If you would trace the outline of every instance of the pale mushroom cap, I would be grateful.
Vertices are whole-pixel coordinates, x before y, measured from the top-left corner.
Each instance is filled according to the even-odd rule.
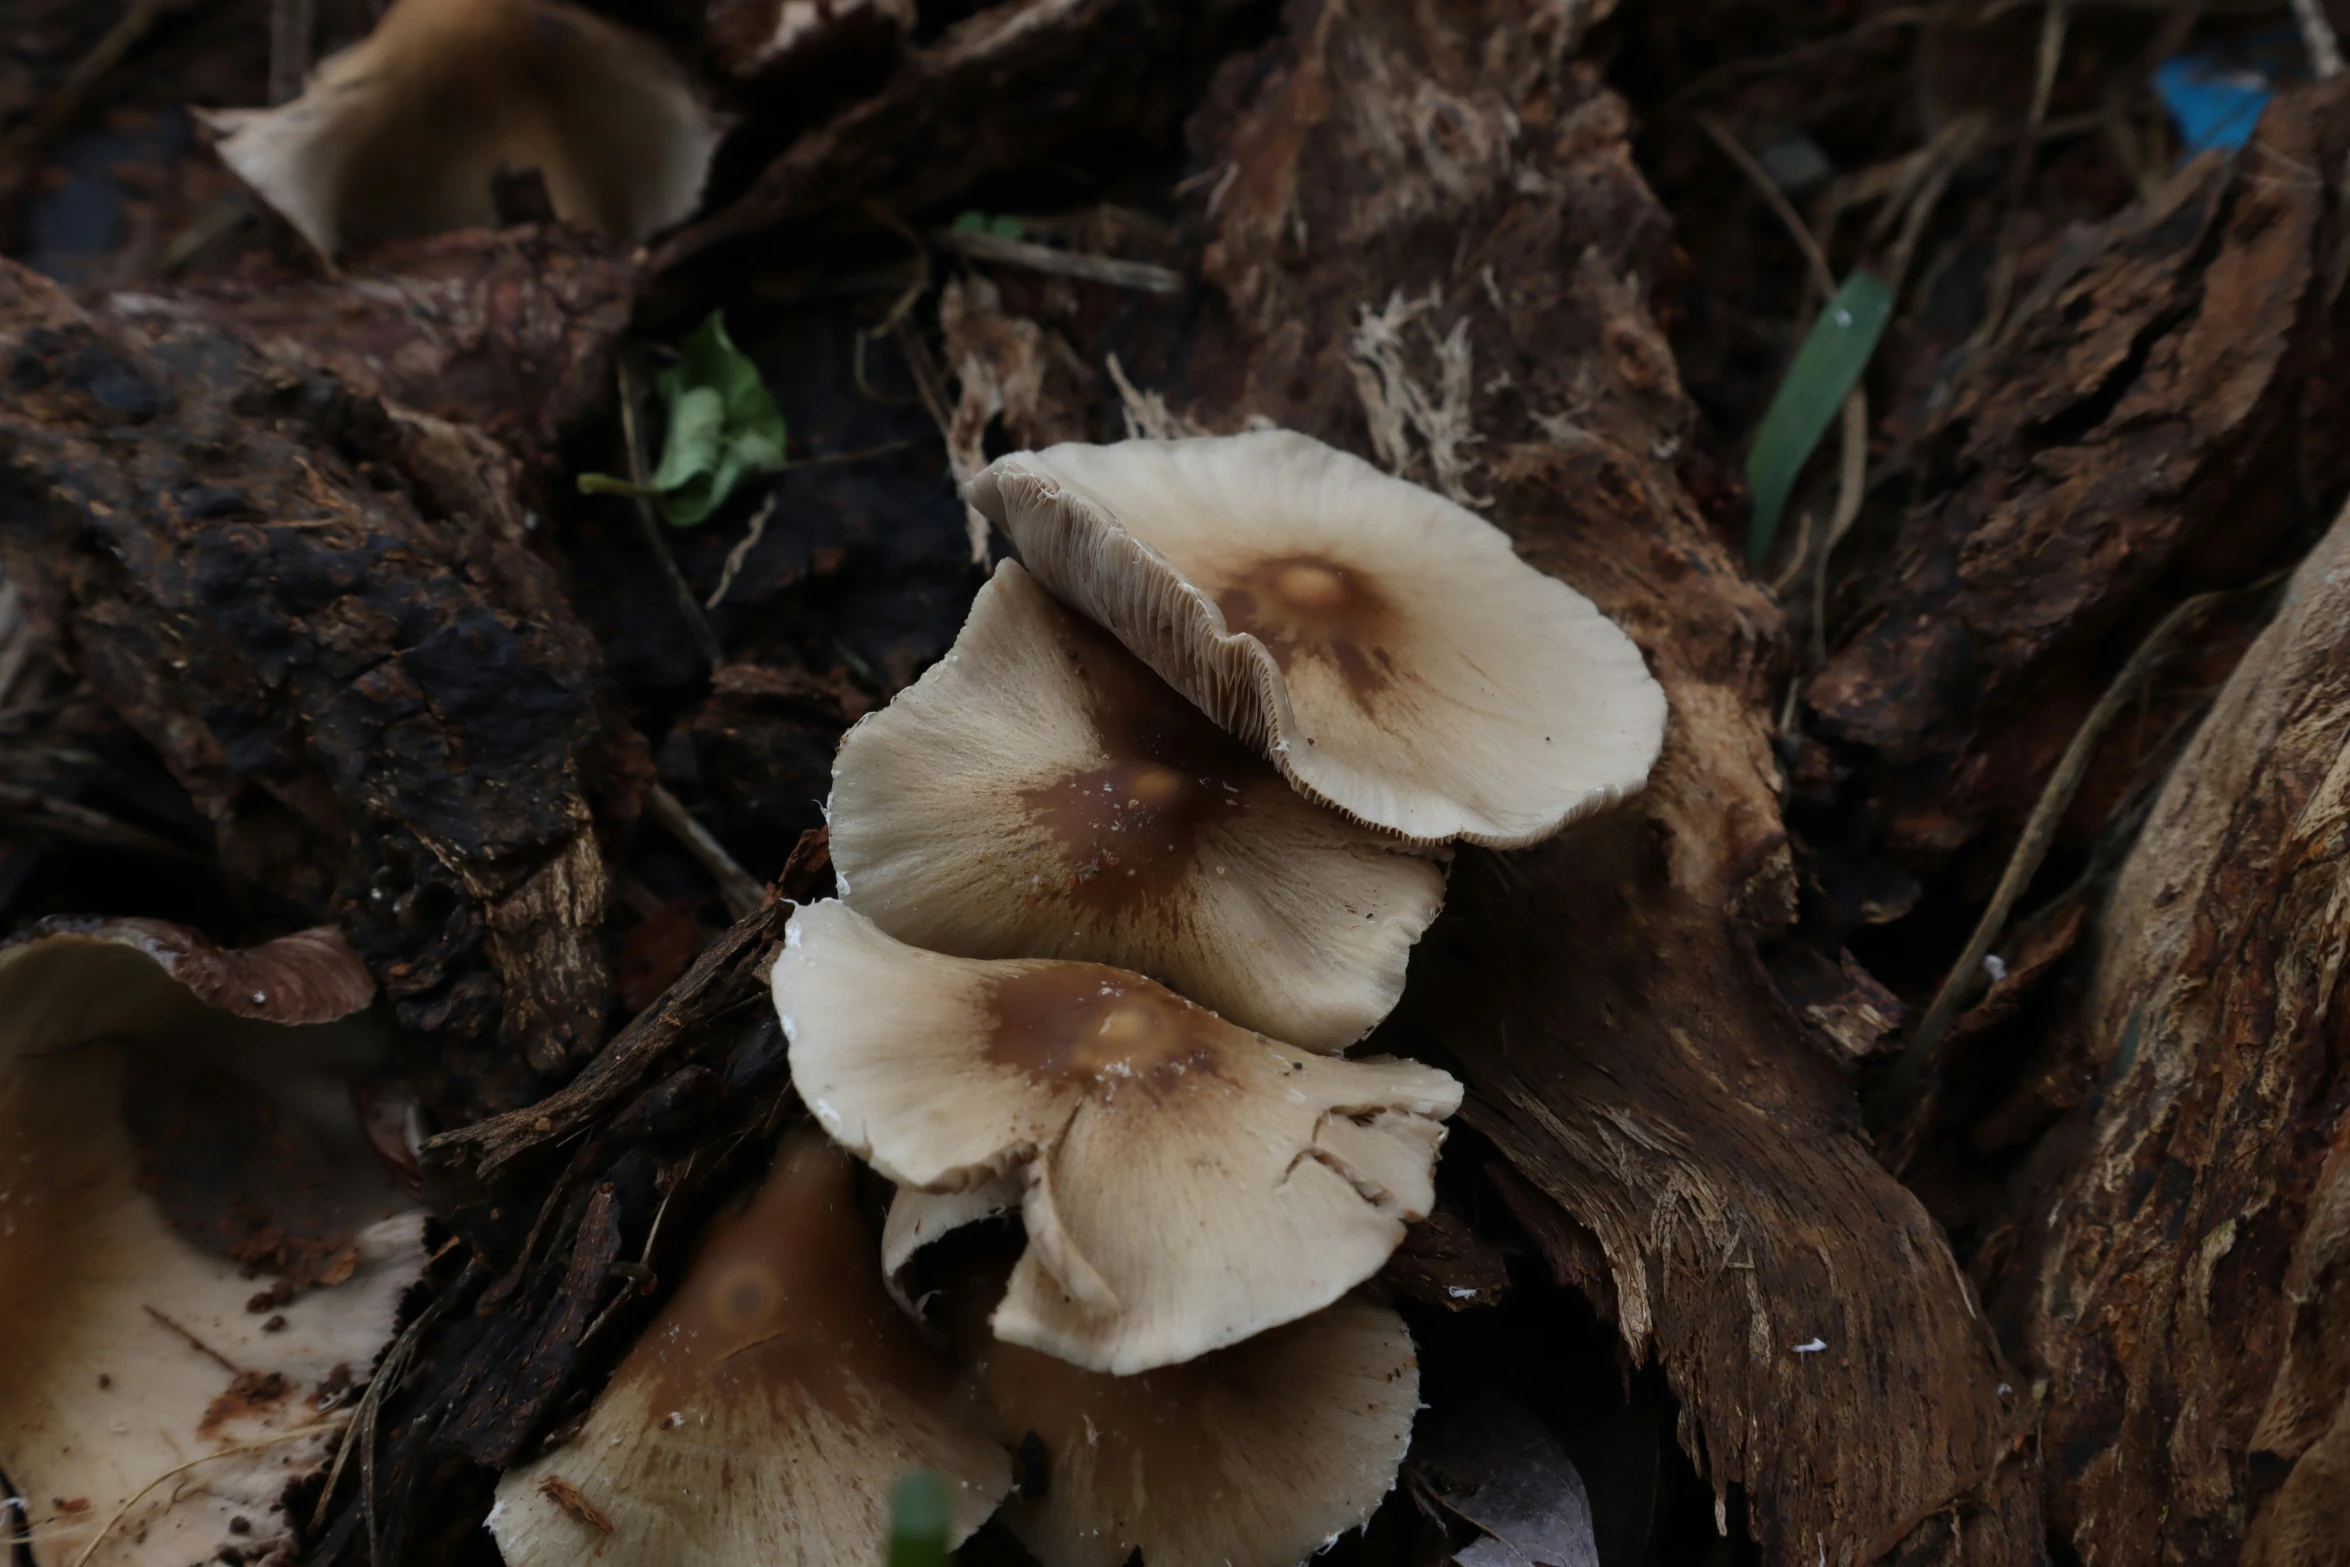
[[[854,1206],[850,1164],[814,1134],[788,1139],[770,1178],[745,1214],[716,1226],[675,1297],[632,1350],[572,1441],[503,1476],[489,1524],[509,1567],[564,1567],[595,1558],[636,1567],[819,1567],[882,1561],[894,1486],[917,1467],[938,1471],[955,1499],[956,1542],[984,1523],[1010,1484],[1009,1459],[984,1404],[883,1292],[870,1233]],[[599,1513],[610,1532],[562,1505],[567,1494]]]
[[[832,857],[849,904],[899,940],[964,958],[1053,957],[1098,962],[1149,974],[1231,1020],[1315,1051],[1341,1051],[1375,1027],[1401,997],[1409,951],[1441,906],[1445,871],[1429,858],[1299,795],[1262,758],[1223,732],[1100,629],[1055,604],[1018,564],[1006,563],[981,591],[952,651],[885,709],[862,720],[842,742],[828,814]]]
[[[292,937],[293,972],[272,968],[290,949],[223,952],[169,926],[90,923],[77,935],[52,931],[0,948],[0,1408],[0,1469],[28,1501],[36,1563],[178,1567],[234,1546],[255,1560],[296,1547],[287,1489],[333,1457],[352,1396],[393,1333],[401,1297],[423,1271],[422,1221],[377,1165],[338,1074],[365,1040],[328,1027],[285,1028],[208,1011],[168,973],[171,962],[192,978],[278,973],[292,1012],[329,1015],[351,974]],[[252,1310],[273,1281],[247,1265],[260,1260],[301,1288]],[[261,1068],[254,1076],[229,1075],[217,1061]]]
[[[1186,1360],[1320,1309],[1374,1273],[1433,1201],[1432,1168],[1461,1087],[1444,1072],[1410,1062],[1329,1059],[1242,1030],[1135,973],[1064,960],[964,960],[901,945],[840,902],[799,909],[774,964],[773,986],[799,1092],[828,1131],[892,1180],[936,1192],[962,1190],[1018,1174],[1028,1243],[992,1324],[996,1335],[1092,1369],[1126,1374]]]
[[[557,216],[626,239],[643,238],[691,215],[722,129],[655,41],[555,0],[398,0],[366,40],[323,61],[299,98],[272,110],[215,111],[204,118],[222,137],[218,151],[230,169],[326,256],[374,240],[497,225],[491,178],[504,169],[538,168]]]
[[[246,950],[223,949],[187,927],[146,919],[51,918],[0,944],[0,1053],[45,1053],[105,1034],[145,1038],[168,1032],[178,1049],[213,1040],[239,1052],[281,1049],[315,1068],[362,1065],[381,1054],[384,1041],[372,1025],[349,1020],[372,1002],[376,988],[364,965],[332,926],[301,931]]]
[[[881,1245],[881,1267],[892,1296],[907,1313],[920,1316],[919,1304],[906,1292],[904,1275],[918,1252],[956,1230],[1019,1210],[1026,1183],[1021,1171],[1012,1171],[955,1192],[930,1192],[904,1185],[896,1187],[884,1224]]]
[[[1267,431],[1230,436],[1056,447],[1002,457],[970,484],[969,502],[1011,537],[1023,561],[1052,594],[1107,628],[1186,697],[1269,756],[1302,791],[1370,824],[1426,844],[1458,838],[1505,849],[1533,843],[1641,788],[1661,745],[1666,701],[1635,645],[1582,594],[1518,560],[1506,535],[1458,505],[1295,432]]]
[[[1122,1567],[1138,1547],[1148,1567],[1290,1567],[1369,1518],[1392,1485],[1405,1455],[1418,1402],[1419,1370],[1409,1331],[1395,1311],[1352,1299],[1185,1364],[1123,1377],[1100,1375],[1015,1345],[992,1343],[983,1352],[985,1386],[1013,1439],[1034,1431],[1044,1448],[1047,1484],[1042,1498],[1008,1502],[1005,1522],[1045,1567]]]

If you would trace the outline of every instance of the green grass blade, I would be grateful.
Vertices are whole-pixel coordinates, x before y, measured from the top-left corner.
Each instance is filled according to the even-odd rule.
[[[1754,503],[1747,547],[1750,561],[1759,564],[1768,557],[1795,480],[1871,359],[1895,303],[1889,286],[1869,272],[1857,270],[1847,279],[1821,313],[1788,368],[1756,434],[1745,469]]]
[[[945,1567],[950,1560],[948,1542],[954,1507],[945,1482],[933,1472],[919,1469],[902,1480],[894,1495],[887,1567]]]

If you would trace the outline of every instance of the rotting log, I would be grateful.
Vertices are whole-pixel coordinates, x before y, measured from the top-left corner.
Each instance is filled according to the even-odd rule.
[[[1589,1241],[1593,1256],[1556,1259],[1561,1276],[1596,1278],[1633,1358],[1660,1361],[1683,1409],[1680,1438],[1725,1502],[1738,1489],[1766,1561],[2032,1563],[2044,1557],[2034,1456],[2020,1437],[2027,1414],[1944,1240],[1922,1208],[1871,1157],[1850,1087],[1777,1000],[1756,959],[1756,940],[1791,920],[1795,886],[1777,801],[1770,710],[1787,674],[1780,616],[1691,497],[1720,491],[1647,296],[1668,267],[1668,220],[1631,164],[1627,110],[1574,53],[1590,14],[1579,6],[1496,0],[1459,8],[1420,1],[1368,9],[1327,2],[1292,7],[1285,37],[1224,69],[1191,132],[1204,165],[1202,274],[1224,297],[1169,395],[1190,424],[1228,430],[1259,414],[1358,450],[1477,506],[1513,536],[1525,558],[1590,593],[1642,645],[1673,703],[1665,753],[1647,793],[1633,805],[1526,854],[1462,853],[1448,913],[1417,954],[1403,1015],[1373,1042],[1450,1061],[1472,1086],[1464,1118],[1569,1218],[1546,1233]]]
[[[2042,1142],[2006,1217],[2017,1257],[1992,1299],[2039,1397],[2051,1526],[2087,1567],[2126,1563],[2241,1561],[2252,1567],[2309,1567],[2341,1561],[2350,1494],[2350,1087],[2344,957],[2350,954],[2350,516],[2344,517],[2292,576],[2275,619],[2238,666],[2164,786],[2103,910],[2072,1073],[2090,1086],[2085,1101]]]
[[[319,277],[255,257],[240,271],[191,283],[167,295],[116,296],[116,308],[174,308],[177,301],[194,301],[214,324],[257,341],[286,343],[348,380],[418,413],[483,429],[534,469],[554,461],[560,435],[611,392],[614,347],[629,324],[641,275],[641,265],[615,243],[593,232],[559,227],[525,226],[488,231],[470,231],[380,245],[346,261],[338,277]]]
[[[631,818],[645,766],[641,741],[599,701],[600,655],[527,536],[511,456],[479,431],[408,411],[308,358],[286,337],[248,334],[191,299],[87,310],[26,270],[0,262],[0,557],[62,658],[155,749],[215,826],[223,867],[314,917],[333,916],[363,955],[418,1047],[408,1064],[434,1110],[453,1121],[524,1102],[570,1072],[603,1035],[610,979],[597,935],[608,879],[594,824]]]
[[[1206,36],[1228,27],[1237,6],[1166,0],[1007,0],[956,23],[934,42],[908,54],[877,92],[795,140],[732,203],[665,240],[653,255],[654,270],[667,270],[724,241],[809,220],[857,213],[860,204],[875,201],[907,213],[948,200],[982,177],[1054,154],[1086,136],[1155,134],[1180,120],[1191,73],[1176,66],[1206,57]]]
[[[2074,729],[2130,650],[2170,608],[2195,592],[2253,581],[2322,528],[2350,484],[2350,450],[2338,437],[2350,409],[2350,302],[2343,298],[2344,206],[2336,171],[2350,152],[2350,80],[2280,94],[2249,145],[2231,160],[2207,154],[2150,202],[2066,237],[1996,348],[1956,385],[1954,402],[1921,453],[1916,495],[1890,560],[1872,569],[1835,652],[1805,690],[1819,732],[1872,756],[1890,850],[1913,864],[1932,864],[1990,827],[2019,827]]]

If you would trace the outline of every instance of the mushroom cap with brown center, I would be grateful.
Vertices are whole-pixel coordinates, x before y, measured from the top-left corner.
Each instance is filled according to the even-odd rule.
[[[212,111],[203,120],[222,137],[219,153],[229,168],[327,257],[371,241],[500,224],[493,184],[500,173],[536,168],[557,218],[636,240],[683,220],[698,204],[708,166],[722,131],[656,41],[556,0],[397,0],[368,38],[321,63],[300,98],[270,110]]]
[[[978,1355],[986,1391],[1016,1442],[1033,1432],[1043,1453],[1043,1494],[1006,1503],[1004,1520],[1044,1567],[1123,1567],[1137,1548],[1149,1567],[1292,1567],[1369,1518],[1393,1484],[1409,1444],[1420,1389],[1417,1358],[1406,1324],[1389,1308],[1349,1298],[1306,1317],[1180,1365],[1119,1377],[1088,1371],[1020,1346],[988,1341]]]
[[[1018,1175],[1028,1244],[992,1322],[996,1335],[1092,1369],[1126,1374],[1186,1360],[1322,1308],[1374,1273],[1433,1202],[1432,1167],[1461,1087],[1444,1072],[1411,1062],[1322,1057],[1239,1028],[1138,974],[1099,965],[1053,960],[968,960],[904,946],[842,904],[828,900],[796,911],[772,975],[798,1092],[832,1135],[897,1183],[945,1193]]]
[[[1501,848],[1531,844],[1641,788],[1661,745],[1666,704],[1637,647],[1582,594],[1519,560],[1503,532],[1454,503],[1293,431],[1057,447],[1002,457],[970,484],[969,502],[1011,537],[1024,564],[1054,596],[1103,626],[1216,721],[1267,753],[1300,790],[1364,822],[1424,844],[1459,838]]]
[[[1234,1021],[1315,1051],[1340,1051],[1376,1026],[1400,997],[1410,948],[1441,906],[1445,872],[1430,859],[1299,795],[1260,757],[1214,725],[1104,632],[1054,603],[1019,565],[1007,562],[981,591],[952,651],[884,710],[864,718],[841,743],[828,813],[831,852],[850,906],[902,941],[958,956],[1076,958],[1144,972]]]
[[[977,1389],[955,1373],[883,1291],[871,1234],[855,1205],[849,1161],[810,1130],[787,1138],[770,1177],[744,1213],[716,1223],[675,1296],[631,1351],[573,1439],[503,1477],[489,1524],[509,1567],[557,1567],[598,1558],[643,1567],[810,1567],[882,1561],[894,1486],[917,1467],[941,1473],[955,1501],[955,1541],[979,1527],[1011,1484],[1009,1459]]]
[[[245,952],[223,951],[184,929],[143,921],[57,921],[0,947],[0,1345],[0,1467],[27,1502],[36,1563],[174,1567],[233,1548],[253,1560],[296,1549],[288,1490],[332,1459],[358,1385],[393,1334],[401,1298],[423,1271],[422,1220],[380,1167],[351,1101],[348,1074],[378,1053],[380,1034],[336,1019],[373,993],[364,969],[331,931],[307,932]]]

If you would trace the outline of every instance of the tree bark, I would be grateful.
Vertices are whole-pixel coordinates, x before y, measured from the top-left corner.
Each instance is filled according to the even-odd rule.
[[[2342,1560],[2350,1482],[2350,1026],[2343,959],[2350,950],[2350,517],[2344,517],[2293,575],[2276,618],[2235,671],[2162,791],[2105,909],[2081,1031],[2089,1098],[2045,1140],[2007,1218],[2025,1248],[2003,1305],[2031,1362],[2041,1403],[2052,1523],[2086,1564],[2219,1562],[2301,1567]]]
[[[387,403],[349,368],[327,370],[286,335],[253,333],[191,296],[88,311],[28,271],[0,262],[0,355],[10,390],[0,409],[0,552],[60,655],[155,749],[217,828],[223,866],[315,918],[333,915],[362,953],[417,1047],[409,1063],[434,1110],[454,1121],[528,1101],[571,1072],[602,1037],[611,978],[596,934],[608,892],[593,806],[624,823],[646,774],[641,741],[601,703],[601,656],[528,536],[513,459],[486,435]]]
[[[2040,1561],[2039,1503],[2021,1399],[1943,1239],[1916,1200],[1870,1156],[1850,1087],[1777,1000],[1756,959],[1756,940],[1791,920],[1795,889],[1778,804],[1771,715],[1789,672],[1780,619],[1694,498],[1724,493],[1648,301],[1670,266],[1667,219],[1631,164],[1626,109],[1574,55],[1591,11],[1537,0],[1362,7],[1308,1],[1291,8],[1285,38],[1222,73],[1192,135],[1209,169],[1203,273],[1225,296],[1172,390],[1193,424],[1230,429],[1260,415],[1354,448],[1486,511],[1531,562],[1591,594],[1644,648],[1673,705],[1665,752],[1646,794],[1631,806],[1527,854],[1462,853],[1447,915],[1418,952],[1403,1016],[1376,1043],[1450,1060],[1472,1086],[1464,1118],[1570,1217],[1599,1258],[1559,1258],[1561,1274],[1598,1274],[1631,1355],[1660,1361],[1684,1409],[1680,1438],[1723,1499],[1742,1489],[1753,1534],[1773,1563]]]

